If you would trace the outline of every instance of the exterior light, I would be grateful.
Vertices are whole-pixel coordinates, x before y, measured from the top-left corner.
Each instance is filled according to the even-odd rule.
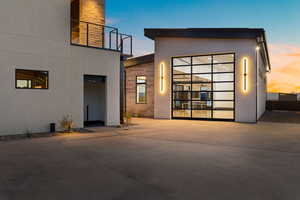
[[[162,63],[160,65],[160,93],[163,94],[165,89],[165,83],[164,85],[165,77],[165,65],[166,64]]]
[[[256,51],[259,51],[260,49],[260,47],[258,45],[256,48]]]
[[[248,91],[248,66],[249,68],[248,58],[243,58],[243,63],[242,61],[243,69],[243,91],[246,92]]]

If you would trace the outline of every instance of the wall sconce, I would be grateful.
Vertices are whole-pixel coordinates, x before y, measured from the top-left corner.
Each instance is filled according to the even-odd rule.
[[[243,58],[243,91],[246,92],[248,91],[248,66],[249,68],[248,58]]]
[[[165,89],[164,87],[165,87],[164,83],[165,79],[165,65],[166,64],[162,63],[160,65],[160,93],[163,94]]]

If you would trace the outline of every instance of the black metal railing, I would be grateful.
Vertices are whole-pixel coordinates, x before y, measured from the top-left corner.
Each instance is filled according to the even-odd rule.
[[[132,36],[130,35],[119,33],[118,29],[113,27],[87,22],[74,20],[71,20],[71,44],[76,45],[88,47],[105,49],[119,51],[124,55],[131,56],[133,52],[132,51]]]

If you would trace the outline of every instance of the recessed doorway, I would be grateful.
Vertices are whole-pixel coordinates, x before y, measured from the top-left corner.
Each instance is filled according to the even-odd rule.
[[[85,127],[92,126],[94,127],[99,126],[105,126],[106,122],[106,77],[104,76],[84,75],[84,123]]]

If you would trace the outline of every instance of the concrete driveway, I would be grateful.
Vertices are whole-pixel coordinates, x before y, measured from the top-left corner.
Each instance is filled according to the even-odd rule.
[[[179,200],[221,200],[295,200],[300,199],[300,125],[296,124],[265,123],[253,124],[243,124],[227,122],[187,121],[172,121],[141,119],[134,119],[135,125],[129,131],[108,128],[94,129],[98,133],[83,134],[0,143],[0,200],[7,200],[78,200],[158,200],[162,199]]]

